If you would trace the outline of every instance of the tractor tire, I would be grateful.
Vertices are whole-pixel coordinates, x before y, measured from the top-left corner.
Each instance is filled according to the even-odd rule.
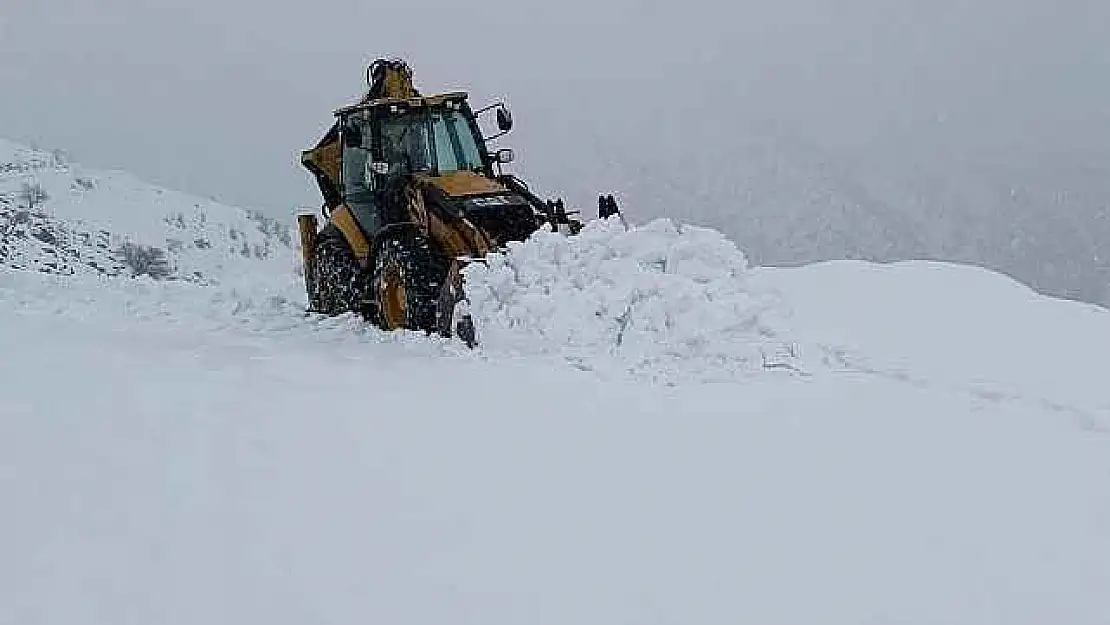
[[[437,331],[438,324],[440,291],[446,276],[446,262],[443,256],[435,250],[427,237],[413,231],[401,231],[386,236],[378,243],[370,284],[371,294],[376,304],[376,323],[384,330],[407,329],[431,333]]]
[[[366,280],[358,261],[340,234],[319,236],[313,249],[312,275],[308,281],[310,310],[328,315],[336,315],[354,311],[366,316]]]

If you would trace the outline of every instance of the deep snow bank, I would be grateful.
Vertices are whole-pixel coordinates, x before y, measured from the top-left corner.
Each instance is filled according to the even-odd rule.
[[[748,264],[741,250],[717,231],[659,220],[627,230],[615,219],[590,222],[578,237],[567,237],[546,231],[537,232],[527,242],[510,244],[508,252],[489,255],[485,264],[475,263],[466,269],[466,291],[484,351],[501,353],[562,356],[587,369],[631,372],[670,382],[682,378],[727,379],[770,369],[796,371],[805,369],[799,345],[792,339],[786,319],[788,311],[770,291],[750,288]]]
[[[1067,416],[1091,429],[1110,431],[1110,392],[1105,384],[1110,370],[1110,310],[1094,305],[1047,297],[1010,278],[984,268],[940,262],[916,261],[881,264],[859,261],[837,261],[787,269],[759,268],[749,278],[754,288],[773,290],[791,307],[793,327],[800,341],[834,360],[839,367],[893,378],[913,384],[961,391],[984,400],[1024,401]]]
[[[317,320],[264,289],[0,271],[0,532],[0,625],[41,625],[345,625],[696,624],[1105,625],[1110,603],[1110,438],[1074,426],[1039,404],[985,401],[873,373],[751,379],[742,383],[670,387],[610,380],[531,358],[443,357],[426,338],[401,345],[404,333],[370,333],[361,343],[341,319]],[[859,286],[840,295],[861,303],[883,295]],[[308,329],[336,323],[335,333]]]

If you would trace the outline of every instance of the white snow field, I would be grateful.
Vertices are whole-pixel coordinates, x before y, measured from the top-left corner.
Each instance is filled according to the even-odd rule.
[[[598,221],[575,240],[544,233],[471,271],[468,289],[484,345],[475,350],[410,333],[381,333],[354,319],[306,316],[291,249],[229,261],[206,255],[204,279],[171,278],[0,268],[0,625],[605,624],[1110,624],[1110,311],[1044,298],[1007,279],[979,269],[932,263],[827,263],[795,269],[752,268],[729,242],[712,231],[658,221],[629,231]],[[119,241],[138,232],[90,210],[82,218]],[[152,206],[154,224],[180,208]],[[213,210],[224,224],[239,217],[227,207]],[[150,227],[145,243],[157,245],[165,234]]]

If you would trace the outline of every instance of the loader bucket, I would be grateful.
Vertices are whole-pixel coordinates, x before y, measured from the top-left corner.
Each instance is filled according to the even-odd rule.
[[[484,262],[483,260],[464,257],[459,257],[452,260],[440,292],[438,309],[437,330],[440,335],[447,337],[456,336],[464,342],[469,348],[477,345],[476,331],[465,295],[462,271],[465,266],[472,262]]]

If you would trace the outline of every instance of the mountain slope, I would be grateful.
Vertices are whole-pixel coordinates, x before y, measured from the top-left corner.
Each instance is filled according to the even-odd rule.
[[[1054,145],[1060,137],[1009,136],[1014,145],[967,150],[964,137],[975,129],[939,123],[912,136],[894,132],[849,142],[853,147],[823,147],[800,132],[764,121],[723,119],[717,114],[693,115],[683,110],[683,120],[663,144],[697,146],[677,161],[673,152],[643,151],[627,159],[638,130],[610,145],[600,144],[605,163],[586,161],[575,174],[596,188],[615,188],[641,216],[674,218],[719,229],[739,244],[760,265],[792,266],[825,260],[858,259],[882,262],[921,259],[973,264],[1007,274],[1048,295],[1110,305],[1110,174],[1100,165],[1106,158],[1070,145]],[[728,152],[707,148],[721,145],[722,132],[728,137]]]
[[[288,268],[293,260],[291,228],[258,212],[239,209],[150,185],[122,172],[99,172],[69,162],[61,151],[48,153],[0,140],[0,265],[66,275],[77,273],[112,275],[153,271],[161,277],[199,281],[217,281],[263,262]]]

